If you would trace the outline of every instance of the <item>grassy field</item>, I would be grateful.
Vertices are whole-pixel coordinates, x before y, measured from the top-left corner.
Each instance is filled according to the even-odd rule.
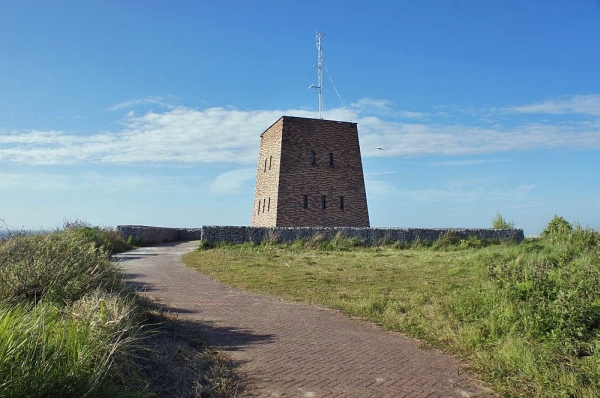
[[[69,223],[64,230],[38,235],[8,234],[0,240],[0,397],[103,397],[192,396],[213,397],[232,396],[236,389],[235,378],[222,355],[205,347],[198,333],[186,333],[179,321],[152,303],[142,300],[126,288],[120,270],[110,259],[110,253],[127,249],[127,243],[112,229],[93,228],[79,223]]]
[[[527,240],[520,244],[486,244],[477,240],[461,241],[450,236],[432,244],[417,244],[405,249],[391,246],[363,247],[359,242],[340,238],[329,242],[318,240],[289,244],[235,245],[201,249],[184,257],[186,264],[233,286],[250,291],[265,293],[291,300],[318,303],[379,324],[384,328],[402,332],[462,358],[489,384],[499,393],[506,396],[559,396],[600,397],[600,235],[595,231],[574,226],[557,216],[548,225],[541,238]]]

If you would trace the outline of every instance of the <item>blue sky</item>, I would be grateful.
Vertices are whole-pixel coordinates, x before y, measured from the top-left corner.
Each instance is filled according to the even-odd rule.
[[[80,219],[95,225],[141,224],[161,226],[250,225],[260,134],[282,115],[317,117],[317,92],[307,87],[317,83],[315,32],[323,32],[325,118],[358,122],[371,226],[424,227],[489,227],[497,211],[531,235],[539,233],[554,214],[600,230],[600,1],[523,1],[427,0],[415,2],[360,1],[84,1],[33,2],[0,0],[0,218],[13,228],[56,228],[66,220]]]

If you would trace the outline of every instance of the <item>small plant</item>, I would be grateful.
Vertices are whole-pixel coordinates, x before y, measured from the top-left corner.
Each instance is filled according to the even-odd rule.
[[[434,250],[446,249],[457,246],[461,240],[457,233],[452,231],[448,231],[442,235],[433,243],[432,248]]]
[[[486,242],[483,241],[477,237],[473,236],[471,236],[466,239],[461,239],[459,245],[460,249],[477,249],[486,246]]]
[[[273,229],[268,229],[266,234],[263,238],[263,244],[275,244],[279,241],[280,235],[279,237],[280,234]]]
[[[321,233],[315,233],[310,239],[305,242],[305,248],[308,249],[317,249],[322,243],[325,239],[325,236]]]
[[[514,229],[515,227],[514,223],[505,219],[504,218],[498,211],[495,216],[492,219],[492,228],[495,229]]]
[[[555,239],[559,239],[564,238],[570,234],[573,230],[572,224],[562,217],[555,215],[549,222],[545,228],[542,232],[541,236],[546,238]]]
[[[197,249],[198,251],[209,250],[215,248],[215,245],[211,243],[207,240],[201,240],[199,244]]]

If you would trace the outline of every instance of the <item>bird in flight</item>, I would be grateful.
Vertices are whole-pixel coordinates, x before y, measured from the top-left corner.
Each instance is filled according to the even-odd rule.
[[[382,151],[384,151],[384,149],[380,147],[375,148]]]

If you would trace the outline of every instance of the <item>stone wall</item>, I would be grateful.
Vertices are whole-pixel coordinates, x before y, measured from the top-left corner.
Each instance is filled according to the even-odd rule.
[[[371,228],[349,227],[259,227],[237,226],[202,226],[201,239],[211,244],[215,244],[223,242],[240,243],[249,242],[260,243],[264,241],[289,242],[301,239],[307,240],[319,234],[329,240],[339,233],[348,238],[356,238],[368,244],[375,244],[383,242],[390,243],[399,242],[403,244],[409,244],[417,240],[433,242],[446,233],[452,232],[462,239],[474,236],[482,240],[494,240],[519,242],[524,239],[523,229],[444,229],[400,228]]]
[[[181,241],[200,240],[201,236],[201,229],[197,228],[174,228],[158,227],[131,225],[122,225],[117,226],[117,230],[126,241],[131,235],[135,241],[144,244],[151,244],[167,242]]]

